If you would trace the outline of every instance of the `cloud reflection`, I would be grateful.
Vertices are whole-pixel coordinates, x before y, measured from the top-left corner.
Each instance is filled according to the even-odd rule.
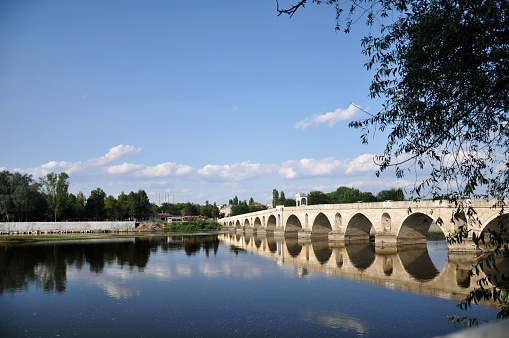
[[[109,296],[116,299],[124,299],[131,298],[135,296],[141,296],[141,291],[137,288],[132,287],[128,288],[110,280],[101,279],[99,280],[94,280],[94,283],[103,288],[108,295]]]
[[[307,310],[302,310],[300,315],[302,319],[319,325],[336,329],[341,329],[350,331],[354,331],[360,336],[364,336],[368,335],[369,331],[367,324],[355,318],[349,317],[337,311],[330,314],[328,313],[319,313],[309,309]]]

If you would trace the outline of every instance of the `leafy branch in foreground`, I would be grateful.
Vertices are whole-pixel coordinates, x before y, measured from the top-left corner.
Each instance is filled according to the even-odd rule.
[[[485,273],[478,285],[459,306],[464,309],[489,299],[500,303],[498,318],[508,318],[507,299],[507,276],[501,267],[509,265],[508,238],[504,228],[509,222],[509,216],[504,212],[509,196],[509,44],[507,38],[509,27],[509,2],[505,0],[352,0],[348,1],[330,0],[314,0],[309,2],[334,5],[337,21],[336,29],[344,28],[346,32],[363,17],[370,30],[362,40],[363,54],[367,57],[366,68],[375,73],[370,87],[370,97],[384,99],[382,107],[377,113],[362,120],[350,123],[351,127],[360,128],[362,142],[368,143],[372,131],[388,131],[388,137],[384,152],[375,158],[379,167],[378,174],[390,168],[394,169],[397,177],[402,179],[408,172],[413,175],[424,174],[425,178],[417,181],[410,193],[416,200],[427,197],[436,198],[444,195],[457,206],[452,218],[465,220],[448,239],[458,242],[468,239],[484,250],[485,254],[470,271],[471,275]],[[493,200],[493,207],[500,211],[498,219],[478,236],[472,231],[472,224],[479,224],[478,216],[465,198]],[[293,15],[309,1],[299,1],[286,10],[277,8],[279,13]],[[477,320],[460,317],[448,317],[455,323],[477,324]]]

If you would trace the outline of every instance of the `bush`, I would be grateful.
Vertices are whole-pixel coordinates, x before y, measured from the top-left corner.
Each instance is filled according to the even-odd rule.
[[[173,222],[168,224],[164,226],[163,231],[166,232],[187,232],[191,231],[210,230],[221,230],[221,225],[217,222],[209,219],[205,220],[200,218],[196,218],[195,220],[187,222]]]

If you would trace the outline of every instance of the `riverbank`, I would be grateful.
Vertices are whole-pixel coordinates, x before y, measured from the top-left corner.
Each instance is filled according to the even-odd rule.
[[[225,232],[221,230],[215,230],[211,231],[205,230],[201,230],[189,232],[171,232],[153,231],[147,230],[149,231],[139,231],[119,232],[113,233],[109,232],[99,233],[73,234],[47,234],[13,235],[0,236],[0,245],[20,243],[27,243],[53,241],[74,240],[106,239],[119,238],[151,237],[162,236],[195,235],[218,234]]]

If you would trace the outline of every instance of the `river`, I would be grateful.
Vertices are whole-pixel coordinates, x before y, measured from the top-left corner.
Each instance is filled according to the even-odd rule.
[[[468,315],[492,320],[496,317],[497,309],[477,305],[466,313],[455,306],[476,283],[465,274],[473,257],[448,254],[445,242],[430,242],[424,247],[395,250],[375,248],[372,244],[352,245],[336,244],[321,240],[300,241],[296,238],[257,237],[234,234],[185,236],[180,235],[45,242],[30,244],[8,244],[0,246],[0,332],[3,337],[64,336],[189,336],[216,337],[220,336],[321,337],[325,336],[358,337],[425,337],[445,334],[458,330],[446,321],[444,315]]]

